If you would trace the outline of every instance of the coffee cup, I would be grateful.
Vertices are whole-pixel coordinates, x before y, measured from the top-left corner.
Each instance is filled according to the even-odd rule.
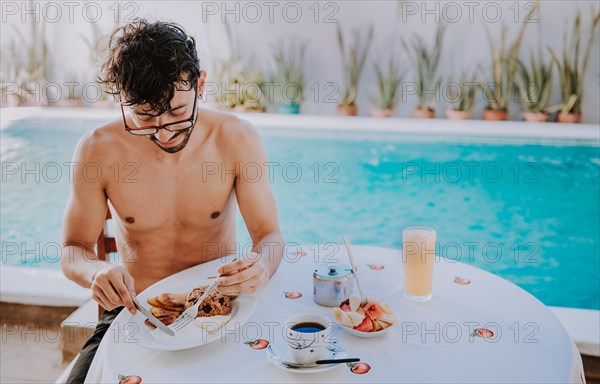
[[[322,360],[327,358],[329,354],[328,348],[334,325],[327,317],[316,314],[301,314],[290,317],[284,322],[284,338],[288,347],[287,354],[287,358],[295,363],[302,364],[311,364],[318,360]]]

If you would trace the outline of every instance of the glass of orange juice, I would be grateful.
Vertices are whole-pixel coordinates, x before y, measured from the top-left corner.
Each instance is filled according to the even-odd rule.
[[[409,227],[403,230],[403,255],[402,255],[404,266],[404,297],[411,301],[420,302],[426,302],[431,300],[432,286],[433,268],[435,256],[436,238],[436,231],[430,228],[424,227]]]

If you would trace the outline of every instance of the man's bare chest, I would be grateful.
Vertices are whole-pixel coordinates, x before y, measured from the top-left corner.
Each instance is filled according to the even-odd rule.
[[[132,229],[149,230],[162,227],[167,225],[171,228],[197,228],[218,219],[227,213],[232,203],[232,196],[235,179],[235,174],[215,175],[214,168],[219,162],[211,161],[184,165],[176,167],[166,167],[150,163],[146,164],[142,162],[133,167],[127,178],[111,180],[106,190],[107,196],[111,204],[124,225]],[[218,166],[226,167],[225,162]]]

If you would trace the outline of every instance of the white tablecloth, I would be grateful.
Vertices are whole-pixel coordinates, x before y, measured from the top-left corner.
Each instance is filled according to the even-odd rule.
[[[166,352],[144,349],[129,339],[124,331],[129,313],[121,312],[101,343],[86,380],[90,383],[117,383],[119,375],[138,375],[147,383],[191,383],[208,382],[231,383],[369,382],[384,383],[412,382],[503,383],[580,383],[584,382],[581,358],[563,326],[547,307],[527,292],[499,277],[465,264],[441,260],[434,265],[433,300],[427,303],[412,303],[403,299],[401,251],[377,247],[355,246],[355,255],[363,288],[368,293],[388,301],[400,321],[386,336],[373,339],[358,339],[342,331],[337,335],[348,348],[350,356],[357,356],[372,368],[365,374],[355,374],[344,363],[329,371],[312,374],[294,374],[275,367],[267,360],[265,350],[255,350],[245,343],[257,339],[271,339],[281,334],[270,335],[269,330],[279,330],[273,323],[283,323],[286,318],[296,313],[321,313],[333,318],[331,310],[313,303],[312,273],[317,265],[338,261],[349,265],[343,246],[333,256],[330,248],[325,249],[306,246],[301,253],[294,249],[286,254],[279,269],[267,285],[258,292],[258,305],[248,323],[235,332],[225,334],[224,342],[219,341],[189,350]],[[169,278],[186,279],[214,275],[216,268],[225,260],[216,260],[179,273]],[[487,328],[495,335],[489,339],[470,335],[475,328]],[[303,297],[295,299],[286,298],[285,292],[301,292]],[[455,284],[456,276],[470,280],[469,284]],[[380,264],[383,269],[373,267]]]

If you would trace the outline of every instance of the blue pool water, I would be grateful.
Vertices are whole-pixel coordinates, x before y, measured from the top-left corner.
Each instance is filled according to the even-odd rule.
[[[340,242],[343,234],[348,234],[354,243],[401,248],[401,230],[408,225],[422,224],[436,228],[438,235],[438,255],[469,263],[499,275],[526,289],[548,305],[600,309],[600,147],[567,147],[532,145],[492,145],[428,142],[418,142],[397,136],[375,140],[345,139],[341,133],[335,138],[282,134],[278,131],[261,130],[271,162],[273,189],[276,196],[281,226],[287,242],[302,244]],[[62,164],[70,161],[75,144],[86,128],[97,125],[95,121],[29,120],[14,123],[0,132],[2,160],[1,224],[2,261],[7,264],[51,268],[58,268],[57,248],[60,241],[61,216],[69,193],[68,167]],[[240,218],[238,228],[240,242],[249,241]]]

